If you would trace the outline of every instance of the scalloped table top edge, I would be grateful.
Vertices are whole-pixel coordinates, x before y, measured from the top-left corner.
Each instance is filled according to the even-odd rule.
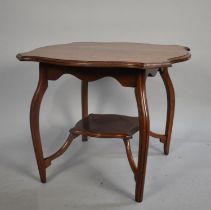
[[[68,44],[62,44],[54,45],[38,48],[34,50],[27,52],[17,54],[17,58],[21,61],[32,61],[51,64],[67,66],[90,67],[104,67],[137,68],[135,69],[168,67],[175,63],[185,61],[191,58],[191,54],[189,53],[190,48],[178,45],[163,45],[151,44],[120,42],[73,42]]]

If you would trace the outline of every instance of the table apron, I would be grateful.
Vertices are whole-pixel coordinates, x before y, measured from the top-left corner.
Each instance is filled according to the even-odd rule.
[[[81,80],[89,82],[98,80],[99,79],[106,77],[111,77],[117,80],[122,86],[129,87],[136,87],[137,83],[137,78],[140,73],[145,75],[148,76],[155,76],[157,72],[159,69],[139,69],[117,68],[102,68],[96,67],[92,68],[88,67],[74,67],[64,66],[54,65],[50,64],[40,63],[42,69],[46,71],[47,79],[50,80],[55,80],[59,79],[62,75],[66,74],[70,74],[76,77]]]

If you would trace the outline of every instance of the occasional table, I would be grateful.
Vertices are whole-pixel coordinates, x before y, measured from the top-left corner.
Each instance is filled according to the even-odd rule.
[[[135,43],[117,43],[75,42],[75,43],[55,45],[39,48],[29,52],[17,54],[17,58],[21,61],[32,61],[39,62],[39,82],[31,103],[30,116],[30,124],[33,144],[40,176],[41,182],[46,183],[46,168],[50,166],[52,161],[64,153],[74,139],[80,135],[83,141],[87,141],[87,137],[108,138],[118,138],[123,140],[125,146],[127,157],[135,179],[136,184],[135,195],[135,200],[140,203],[143,198],[144,184],[148,151],[149,135],[158,139],[164,146],[164,154],[168,155],[169,151],[172,129],[174,115],[175,99],[174,89],[168,71],[168,67],[175,63],[185,61],[190,58],[189,48],[177,45],[159,45]],[[44,94],[48,86],[48,80],[56,80],[65,74],[71,74],[81,80],[82,117],[70,131],[69,135],[61,148],[53,154],[48,157],[44,157],[40,135],[39,120],[40,106]],[[107,76],[115,78],[122,86],[134,88],[135,95],[137,103],[138,117],[134,117],[114,114],[88,114],[88,82],[97,80]],[[167,100],[167,112],[165,134],[159,134],[150,130],[149,110],[148,109],[146,91],[146,81],[148,77],[154,77],[158,71],[165,85]],[[130,140],[134,134],[139,131],[139,143],[138,162],[136,163],[133,158],[130,144]]]

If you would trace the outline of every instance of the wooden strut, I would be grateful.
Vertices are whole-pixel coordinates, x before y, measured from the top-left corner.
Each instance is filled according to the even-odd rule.
[[[50,166],[52,161],[53,160],[62,155],[68,148],[72,142],[78,135],[70,133],[67,139],[61,148],[56,152],[48,157],[43,160],[45,160],[45,164],[46,168]]]
[[[130,141],[129,139],[123,139],[123,140],[125,147],[128,160],[131,168],[134,174],[134,176],[137,172],[137,167],[135,161],[134,161],[131,148]]]
[[[160,140],[160,142],[165,143],[166,141],[166,135],[160,134],[150,131],[149,134],[150,136]]]

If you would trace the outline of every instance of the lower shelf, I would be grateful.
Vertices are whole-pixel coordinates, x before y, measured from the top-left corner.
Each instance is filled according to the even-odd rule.
[[[136,117],[127,116],[112,114],[91,114],[85,118],[80,120],[75,126],[75,127],[70,130],[71,133],[76,134],[87,136],[102,138],[115,138],[128,139],[132,138],[133,137],[131,136],[139,130],[139,125],[138,118]]]

